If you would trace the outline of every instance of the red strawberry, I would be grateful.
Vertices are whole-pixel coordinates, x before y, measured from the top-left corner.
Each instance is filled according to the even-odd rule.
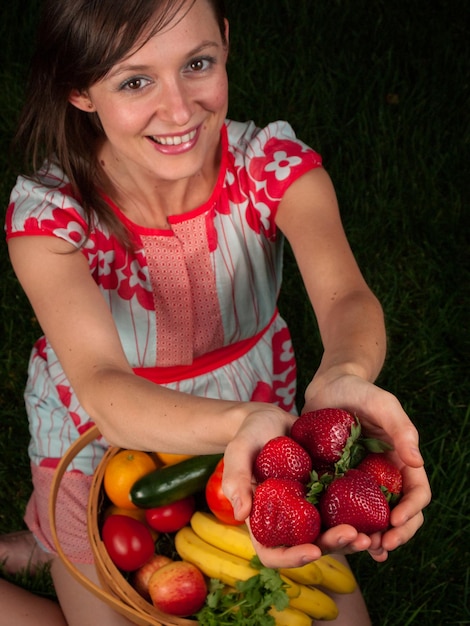
[[[255,461],[254,468],[254,475],[257,482],[259,483],[269,478],[286,478],[305,483],[309,481],[312,468],[312,462],[310,456],[303,447],[288,436],[279,436],[267,442],[258,455]]]
[[[296,420],[291,429],[291,437],[306,449],[311,456],[315,468],[338,462],[341,458],[344,450],[351,436],[356,440],[360,433],[360,428],[355,417],[347,411],[340,409],[326,408],[305,413]]]
[[[401,495],[403,483],[402,475],[398,467],[391,462],[383,453],[370,453],[358,464],[357,469],[366,473],[376,480],[377,483],[386,490],[386,492],[396,499],[397,496]]]
[[[327,529],[340,524],[348,524],[352,526],[358,531],[369,535],[375,532],[384,530],[389,526],[390,512],[390,507],[382,491],[373,478],[358,469],[351,469],[343,476],[336,478],[328,487],[320,499],[319,506],[322,522]]]
[[[269,478],[257,486],[253,499],[253,504],[250,519],[250,525],[254,538],[263,545],[268,547],[291,546],[314,542],[319,534],[321,525],[320,515],[316,507],[306,500],[306,487],[299,482],[287,479]]]

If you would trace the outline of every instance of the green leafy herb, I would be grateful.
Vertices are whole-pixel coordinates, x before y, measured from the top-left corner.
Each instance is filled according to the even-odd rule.
[[[275,620],[268,612],[273,605],[279,612],[288,606],[289,600],[285,588],[286,587],[277,570],[263,567],[255,557],[250,563],[259,569],[259,573],[245,581],[237,581],[235,590],[230,590],[217,579],[211,579],[208,596],[205,605],[196,615],[198,622],[201,626],[227,626],[231,625],[248,626],[274,626]]]

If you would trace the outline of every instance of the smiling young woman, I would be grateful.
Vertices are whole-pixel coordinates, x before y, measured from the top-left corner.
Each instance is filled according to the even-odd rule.
[[[261,561],[272,567],[292,567],[317,559],[324,552],[350,553],[366,549],[379,561],[414,535],[423,521],[422,509],[430,499],[429,487],[418,449],[418,434],[397,399],[373,384],[384,362],[386,343],[382,309],[362,277],[344,233],[333,187],[318,154],[298,138],[288,123],[279,120],[259,129],[254,122],[227,121],[228,93],[226,67],[229,33],[221,0],[46,0],[26,102],[16,139],[32,163],[32,172],[17,179],[5,222],[11,261],[44,333],[32,350],[25,398],[32,439],[29,448],[34,488],[24,517],[36,540],[33,562],[49,559],[62,612],[55,623],[117,625],[128,623],[70,579],[56,554],[49,527],[47,502],[55,466],[71,444],[95,422],[104,437],[86,447],[63,476],[56,527],[65,552],[92,580],[97,581],[87,533],[86,507],[92,476],[109,443],[128,449],[187,455],[224,453],[223,491],[240,521],[249,518],[252,501],[252,464],[258,450],[269,440],[288,433],[296,417],[296,366],[289,331],[276,306],[282,280],[282,256],[285,237],[292,246],[325,347],[321,364],[305,391],[305,410],[337,405],[360,415],[364,432],[393,443],[397,463],[405,476],[405,495],[392,514],[391,529],[370,537],[347,525],[325,531],[316,544],[270,549],[256,544]],[[367,626],[368,614],[359,591],[336,601],[342,607],[336,625]],[[27,533],[19,543],[0,538],[0,556],[17,569],[29,563],[33,538]],[[5,617],[9,623],[22,623],[14,612]]]

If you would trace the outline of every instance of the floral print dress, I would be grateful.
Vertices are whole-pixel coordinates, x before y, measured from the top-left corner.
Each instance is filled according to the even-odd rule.
[[[211,196],[205,204],[187,213],[168,217],[169,228],[165,230],[150,229],[134,224],[107,198],[109,205],[129,230],[136,243],[133,250],[126,250],[99,220],[88,230],[83,210],[60,169],[53,165],[41,174],[41,183],[20,176],[12,192],[6,220],[6,238],[25,236],[51,236],[63,239],[77,247],[87,260],[92,275],[110,308],[126,355],[136,374],[174,389],[200,396],[230,400],[256,400],[276,403],[285,410],[294,412],[296,369],[289,332],[276,307],[282,276],[283,237],[275,225],[276,210],[287,188],[302,174],[321,165],[321,156],[296,138],[290,125],[280,120],[260,130],[253,122],[242,123],[227,120],[221,131],[222,157],[218,179]],[[31,433],[29,452],[35,473],[54,468],[65,451],[78,436],[92,425],[92,419],[81,406],[45,336],[36,342],[31,355],[25,397]],[[102,457],[106,443],[101,439],[88,446],[75,460],[70,469],[90,477]]]

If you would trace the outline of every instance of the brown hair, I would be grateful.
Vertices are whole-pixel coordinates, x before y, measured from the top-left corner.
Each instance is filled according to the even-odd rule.
[[[145,32],[148,40],[171,22],[188,0],[46,0],[38,32],[36,51],[32,61],[25,102],[15,138],[15,145],[24,151],[25,161],[34,174],[45,159],[60,166],[69,180],[86,213],[89,226],[93,224],[93,214],[97,215],[124,243],[129,244],[128,232],[100,196],[99,189],[102,172],[96,158],[97,148],[105,136],[96,114],[83,112],[68,102],[72,90],[85,91],[109,72],[113,66],[135,49],[136,43]],[[223,0],[207,0],[213,10],[225,43],[224,8]],[[189,10],[196,0],[191,0],[188,6]]]

